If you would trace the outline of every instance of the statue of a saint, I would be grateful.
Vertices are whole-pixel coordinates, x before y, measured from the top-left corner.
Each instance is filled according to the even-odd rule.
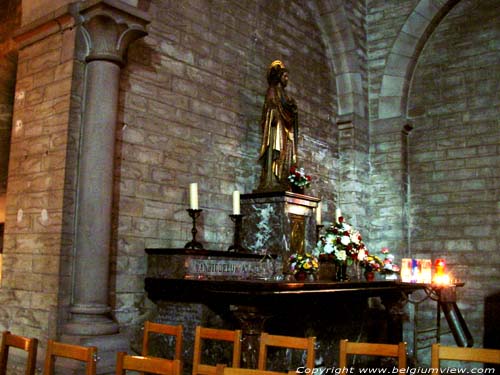
[[[288,81],[288,72],[284,65],[281,61],[277,60],[271,63],[267,75],[268,87],[263,108],[261,123],[262,131],[262,140],[259,158],[262,168],[259,186],[257,191],[261,192],[270,191],[287,191],[289,186],[288,177],[291,166],[297,163],[298,121],[297,106],[293,98],[289,97],[285,91]]]

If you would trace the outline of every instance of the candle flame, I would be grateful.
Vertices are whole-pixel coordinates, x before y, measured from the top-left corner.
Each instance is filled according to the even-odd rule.
[[[443,273],[441,274],[436,274],[433,279],[433,284],[439,286],[447,286],[451,285],[451,278],[449,274]]]

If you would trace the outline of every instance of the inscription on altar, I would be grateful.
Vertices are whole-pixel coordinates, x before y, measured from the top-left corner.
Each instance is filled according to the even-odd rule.
[[[272,277],[274,270],[274,264],[270,261],[248,261],[224,259],[191,258],[187,260],[187,275],[190,277],[197,277],[204,276],[209,278],[212,277],[221,277],[245,279],[250,278],[265,278]]]

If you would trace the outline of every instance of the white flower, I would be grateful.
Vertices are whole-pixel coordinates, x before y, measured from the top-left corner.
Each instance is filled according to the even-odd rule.
[[[341,238],[341,242],[344,246],[348,246],[349,245],[351,241],[349,237],[350,236],[342,236]]]
[[[341,261],[345,261],[347,258],[347,254],[345,250],[339,250],[341,251],[335,250],[335,256]]]
[[[366,253],[364,249],[360,249],[358,253],[357,259],[360,261],[363,261],[365,259],[366,255]]]
[[[350,235],[351,239],[354,244],[359,245],[360,243],[360,235],[358,231],[353,231]]]
[[[331,243],[327,243],[324,247],[324,252],[327,254],[332,254],[335,249],[335,248]]]

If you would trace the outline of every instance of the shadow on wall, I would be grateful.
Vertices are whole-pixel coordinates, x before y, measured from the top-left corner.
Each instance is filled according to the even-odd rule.
[[[500,327],[498,323],[498,316],[500,316],[500,291],[485,298],[484,321],[484,328],[483,347],[485,348],[500,349]],[[494,369],[495,373],[499,373],[500,369],[500,365],[494,364],[490,364],[487,366]]]
[[[500,291],[485,298],[484,321],[484,332],[483,345],[485,348],[500,349],[500,326],[498,323],[498,318],[500,315]],[[500,372],[500,365],[496,367]]]

